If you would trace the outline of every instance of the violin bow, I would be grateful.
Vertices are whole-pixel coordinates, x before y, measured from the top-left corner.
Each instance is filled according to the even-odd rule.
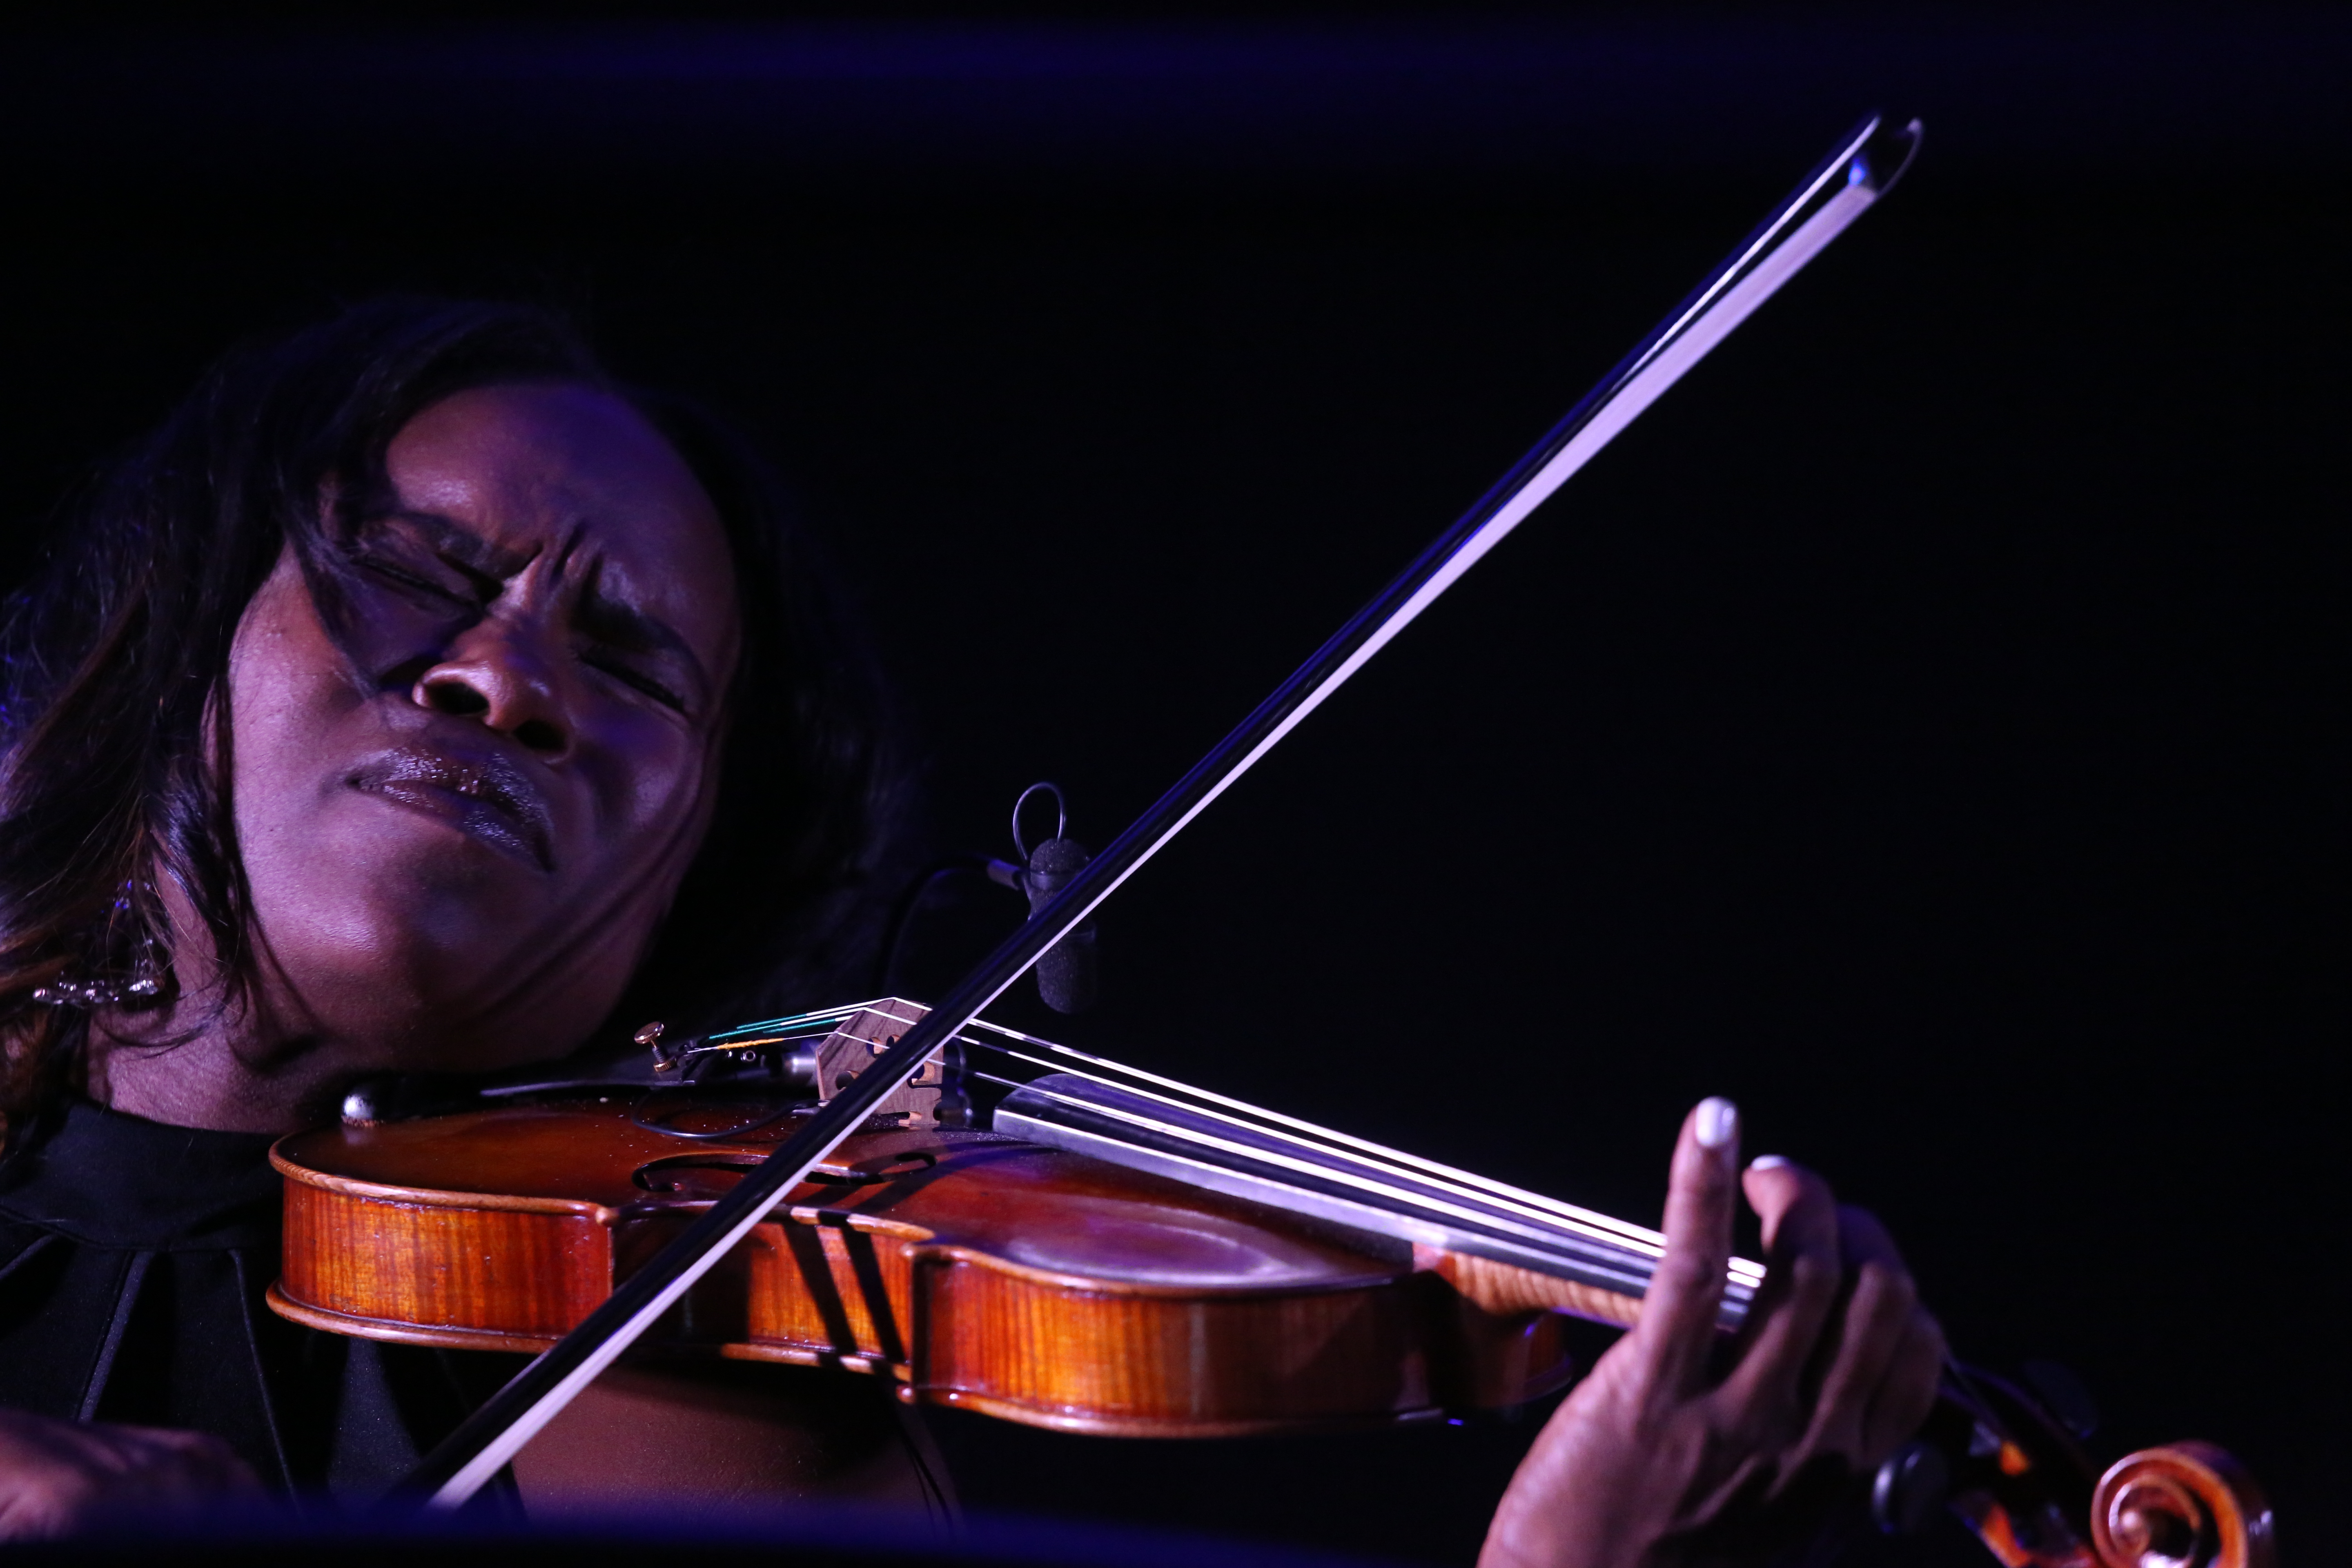
[[[890,1095],[1051,949],[1895,184],[1919,147],[1920,121],[1894,128],[1874,114],[1847,134],[1796,190],[1498,482],[1059,892],[790,1137],[557,1343],[540,1355],[424,1458],[396,1491],[444,1509],[462,1505],[756,1226]]]

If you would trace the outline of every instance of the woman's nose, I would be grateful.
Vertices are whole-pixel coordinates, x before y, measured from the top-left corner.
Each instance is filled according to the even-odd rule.
[[[469,629],[447,651],[447,656],[418,677],[411,695],[415,702],[439,712],[475,719],[550,759],[568,751],[572,733],[547,660],[511,630],[487,622]]]

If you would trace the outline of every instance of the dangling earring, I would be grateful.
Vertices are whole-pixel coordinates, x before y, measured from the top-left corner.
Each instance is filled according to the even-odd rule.
[[[142,935],[138,958],[129,977],[119,979],[85,979],[68,975],[31,992],[31,1000],[40,1004],[91,1008],[120,1005],[160,997],[163,990],[162,966],[158,962],[154,939],[151,933]],[[136,883],[126,882],[113,907],[117,912],[127,912],[131,907],[130,892]]]
[[[87,980],[65,977],[48,985],[36,988],[31,994],[32,1001],[56,1005],[74,1005],[88,1008],[120,1005],[134,1000],[156,997],[161,992],[161,981],[151,974],[142,974],[125,981]]]

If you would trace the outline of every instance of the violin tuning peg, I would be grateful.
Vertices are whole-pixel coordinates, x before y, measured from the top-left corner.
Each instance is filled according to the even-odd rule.
[[[2080,1378],[2062,1363],[2045,1360],[2026,1361],[2019,1370],[2052,1420],[2077,1441],[2089,1438],[2099,1426],[2099,1415],[2095,1399]]]
[[[1926,1440],[1915,1439],[1900,1447],[1878,1468],[1872,1488],[1872,1513],[1880,1530],[1887,1535],[1912,1535],[1921,1531],[1939,1511],[1947,1500],[1950,1481],[1949,1467],[1941,1452]]]

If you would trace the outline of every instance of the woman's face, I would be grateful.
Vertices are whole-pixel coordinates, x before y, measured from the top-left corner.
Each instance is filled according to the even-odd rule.
[[[229,675],[235,813],[264,952],[272,1052],[310,1054],[313,1070],[481,1070],[557,1054],[576,1046],[617,1001],[699,843],[710,815],[739,630],[729,546],[712,505],[676,450],[623,400],[582,386],[540,385],[469,390],[424,410],[389,447],[390,510],[364,521],[354,541],[340,637],[328,626],[290,550],[247,607],[234,643]]]

